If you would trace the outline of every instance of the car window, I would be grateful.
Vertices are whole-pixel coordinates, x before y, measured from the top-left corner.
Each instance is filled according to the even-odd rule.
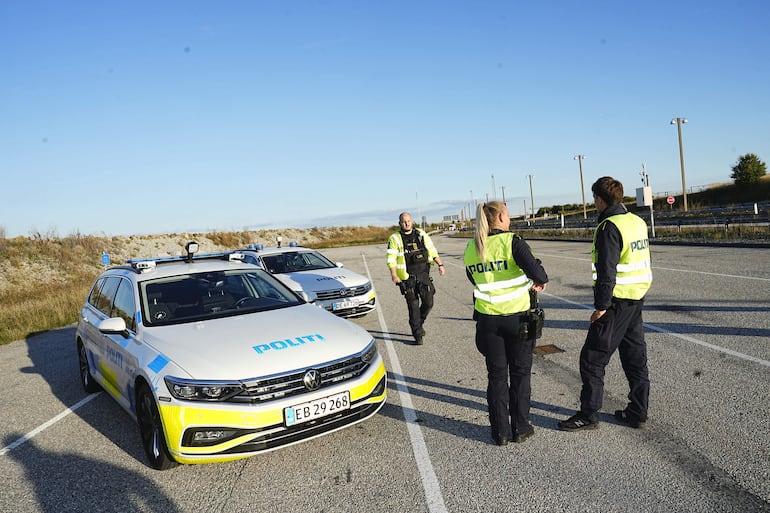
[[[287,267],[284,254],[279,254],[273,255],[262,256],[262,261],[264,264],[266,269],[271,273],[278,274],[288,272],[288,267]]]
[[[236,315],[297,305],[302,302],[292,291],[262,270],[236,270],[189,274],[144,281],[140,284],[140,292],[144,322],[149,326],[190,322],[219,317]]]
[[[95,297],[91,304],[107,316],[110,316],[114,297],[120,281],[120,278],[116,277],[107,277],[106,279],[99,281],[101,282]]]
[[[252,255],[246,254],[244,254],[244,256],[243,261],[247,263],[257,265],[261,267],[261,265],[258,259]]]
[[[287,252],[279,254],[262,256],[262,259],[268,271],[275,274],[291,272],[298,272],[336,267],[335,264],[319,253],[306,251],[300,252]]]
[[[107,278],[102,277],[97,280],[92,288],[88,298],[88,303],[97,308],[98,308],[98,304],[103,300],[101,295],[100,290]]]
[[[137,311],[132,283],[129,280],[121,279],[115,297],[111,317],[120,317],[124,319],[126,323],[126,327],[131,331],[135,331],[135,312]]]
[[[307,261],[307,265],[309,268],[316,269],[329,268],[336,267],[336,264],[335,264],[319,253],[313,252],[306,252],[302,254]]]

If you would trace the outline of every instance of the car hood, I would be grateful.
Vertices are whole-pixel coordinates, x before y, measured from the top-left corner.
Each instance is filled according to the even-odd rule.
[[[361,327],[310,304],[256,313],[179,325],[145,328],[145,341],[169,360],[188,373],[190,378],[235,380],[252,378],[312,367],[330,361],[347,357],[363,350],[372,339],[371,335]]]
[[[343,268],[335,267],[337,268],[331,268],[306,271],[284,273],[273,275],[294,291],[302,290],[306,292],[313,292],[360,286],[366,284],[369,280],[363,276]]]

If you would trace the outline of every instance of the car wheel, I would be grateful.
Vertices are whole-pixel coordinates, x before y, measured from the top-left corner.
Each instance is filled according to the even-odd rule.
[[[100,391],[101,389],[100,385],[95,381],[90,371],[86,351],[82,342],[78,340],[78,350],[79,368],[82,386],[86,393],[94,393]]]
[[[168,450],[159,411],[153,395],[146,383],[142,383],[138,386],[137,395],[137,416],[143,447],[151,467],[157,470],[166,470],[174,467],[179,464],[172,459]]]

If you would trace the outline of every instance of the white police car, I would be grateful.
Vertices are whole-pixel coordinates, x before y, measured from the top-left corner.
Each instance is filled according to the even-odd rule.
[[[189,243],[186,256],[134,261],[105,270],[96,280],[81,311],[76,336],[81,382],[88,393],[104,389],[138,421],[143,446],[152,467],[163,470],[181,463],[221,462],[243,458],[332,432],[374,415],[386,400],[386,373],[372,336],[358,326],[307,303],[265,271],[242,261],[243,256],[228,253],[196,256],[197,244]]]
[[[334,263],[319,252],[315,250],[298,246],[296,242],[291,242],[288,247],[264,247],[260,245],[252,245],[246,250],[239,250],[234,253],[244,254],[244,261],[258,265],[272,274],[295,292],[307,294],[308,300],[342,317],[353,317],[362,316],[376,308],[376,295],[370,280],[359,274],[344,268],[342,263]]]

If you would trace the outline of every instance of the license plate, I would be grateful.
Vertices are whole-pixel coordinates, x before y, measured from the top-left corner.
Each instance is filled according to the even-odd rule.
[[[350,403],[349,392],[345,391],[334,395],[311,401],[290,407],[284,409],[285,426],[291,426],[307,422],[345,410],[350,409]]]
[[[351,308],[358,306],[359,302],[357,301],[352,301],[348,300],[350,301],[344,301],[333,303],[333,310],[337,310]]]

